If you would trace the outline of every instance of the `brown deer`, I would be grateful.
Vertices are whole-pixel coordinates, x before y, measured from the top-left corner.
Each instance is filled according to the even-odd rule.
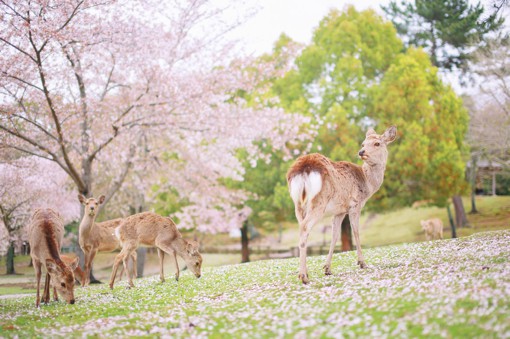
[[[420,221],[422,228],[425,232],[426,239],[427,241],[437,239],[443,239],[443,224],[441,220],[437,218],[431,218],[433,219],[423,220]]]
[[[306,264],[307,242],[308,236],[313,226],[325,216],[333,215],[332,239],[324,270],[326,275],[331,275],[331,261],[335,245],[339,237],[343,218],[348,214],[355,241],[359,266],[364,269],[366,265],[361,250],[359,234],[359,219],[361,211],[366,202],[380,187],[383,181],[388,154],[386,146],[396,139],[397,127],[392,126],[379,136],[373,129],[369,129],[366,134],[366,138],[358,154],[363,161],[363,165],[359,166],[352,163],[343,161],[335,162],[320,154],[310,154],[299,157],[289,170],[287,176],[290,194],[295,206],[295,212],[300,229],[299,252],[300,256],[299,279],[305,284],[309,282],[308,273]]]
[[[35,270],[37,283],[36,307],[40,307],[40,291],[41,269],[43,265],[47,272],[45,281],[45,285],[42,299],[43,303],[49,303],[50,295],[50,285],[53,287],[54,299],[58,300],[57,292],[70,304],[75,304],[74,291],[74,285],[75,279],[73,271],[78,265],[78,259],[73,260],[70,266],[66,265],[61,259],[60,250],[64,233],[64,227],[63,222],[59,214],[51,209],[37,209],[32,216],[29,227],[29,241],[33,266]]]
[[[118,239],[115,235],[115,230],[120,224],[123,219],[119,218],[98,223],[94,222],[100,206],[105,201],[105,196],[101,195],[98,199],[92,197],[87,199],[81,193],[78,197],[79,201],[85,206],[84,215],[79,227],[79,244],[84,253],[84,267],[85,277],[82,281],[82,286],[88,286],[90,283],[90,273],[93,260],[98,252],[111,252],[120,249],[120,243]],[[136,275],[136,251],[131,256],[133,263],[134,274]]]
[[[122,249],[120,253],[116,256],[111,275],[110,282],[110,288],[113,289],[116,273],[119,265],[122,261],[128,277],[129,286],[134,287],[130,272],[127,267],[127,259],[139,246],[152,247],[157,247],[160,260],[160,278],[163,283],[164,279],[163,264],[164,252],[182,257],[190,270],[194,273],[198,279],[201,275],[202,258],[198,250],[198,243],[185,240],[177,229],[176,225],[170,218],[161,216],[152,212],[144,212],[125,218],[116,230],[116,234],[121,243]],[[178,279],[178,272],[175,277]]]
[[[77,281],[82,282],[83,282],[85,276],[85,272],[77,265],[73,270],[74,275]],[[61,254],[61,260],[67,265],[71,267],[73,267],[72,266],[76,260],[80,260],[76,257],[73,257],[66,255]]]

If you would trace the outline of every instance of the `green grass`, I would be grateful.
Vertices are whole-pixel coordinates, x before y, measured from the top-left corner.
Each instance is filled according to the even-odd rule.
[[[451,238],[451,231],[446,208],[430,207],[417,208],[417,209],[409,207],[387,213],[377,214],[361,231],[361,241],[363,245],[370,247],[407,242],[425,241],[425,236],[420,224],[420,220],[432,218],[438,218],[442,220],[444,227],[444,238]],[[510,229],[510,196],[482,196],[476,198],[477,208],[480,212],[479,214],[469,214],[470,208],[470,202],[468,198],[464,198],[463,201],[470,226],[457,229],[457,237],[467,236],[475,233],[494,230]],[[363,225],[366,220],[366,216],[359,222]],[[451,207],[452,213],[455,213]]]
[[[360,220],[360,235],[362,246],[367,247],[372,247],[403,243],[425,241],[425,235],[420,224],[420,220],[432,218],[438,218],[443,221],[444,229],[444,238],[451,238],[451,231],[446,208],[430,207],[413,208],[409,207],[385,213],[374,213],[367,212],[363,214]],[[510,229],[510,196],[478,196],[476,199],[478,214],[469,214],[470,208],[470,201],[468,197],[463,198],[464,205],[470,226],[457,229],[457,236],[461,237],[487,231]],[[317,245],[324,244],[328,247],[331,239],[329,229],[324,235],[323,231],[324,225],[331,225],[331,218],[326,218],[313,227],[308,243]],[[277,247],[292,246],[297,246],[299,235],[299,229],[296,223],[285,223],[285,230],[282,237],[282,243]]]
[[[355,252],[336,254],[333,259],[333,276],[323,276],[324,256],[307,258],[311,281],[310,285],[302,285],[297,278],[298,262],[296,258],[280,260],[267,260],[244,264],[203,268],[203,278],[197,279],[186,271],[177,283],[167,273],[167,283],[160,284],[156,276],[135,280],[136,288],[128,290],[124,281],[116,285],[113,291],[104,285],[76,289],[76,305],[54,302],[35,310],[35,296],[0,299],[0,337],[99,337],[154,336],[228,338],[268,338],[299,337],[322,338],[336,337],[419,338],[439,337],[452,338],[504,338],[510,336],[510,258],[508,248],[510,241],[510,230],[482,233],[459,239],[396,245],[367,249],[363,252],[369,268],[362,270],[356,266]]]

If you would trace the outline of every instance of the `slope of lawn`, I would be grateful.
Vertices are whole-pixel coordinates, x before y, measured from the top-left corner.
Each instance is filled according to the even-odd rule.
[[[426,206],[418,208],[409,207],[383,213],[374,213],[365,211],[360,220],[360,235],[362,246],[367,247],[373,247],[393,244],[425,241],[425,235],[420,224],[420,220],[438,218],[443,221],[444,229],[444,238],[451,238],[451,231],[446,208],[440,208],[432,206]],[[510,196],[476,196],[478,214],[469,214],[470,208],[470,201],[468,197],[463,198],[469,224],[469,227],[457,229],[457,236],[461,237],[480,232],[497,230],[510,229]],[[288,248],[297,246],[299,239],[299,228],[296,222],[282,222],[284,229],[280,238],[276,231],[264,237],[251,242],[252,248],[268,246],[275,248]],[[312,228],[308,241],[309,245],[329,247],[331,236],[330,231],[331,218],[326,218]],[[240,247],[238,239],[229,239],[225,234],[216,242],[221,243],[235,242],[236,246]],[[210,242],[216,241],[216,237],[208,237]]]
[[[400,209],[395,211],[373,215],[368,222],[366,217],[362,219],[360,223],[364,226],[361,231],[361,238],[362,244],[370,247],[407,242],[425,241],[425,236],[420,224],[420,220],[434,218],[438,218],[442,220],[444,227],[444,238],[451,238],[451,230],[446,208],[431,207],[413,208],[409,207]],[[467,236],[479,232],[506,229],[510,229],[510,196],[477,196],[476,201],[479,213],[475,214],[469,214],[470,208],[470,199],[464,196],[463,201],[466,210],[469,226],[457,229],[457,237]],[[452,213],[454,213],[453,206],[451,206]]]
[[[297,278],[298,259],[261,261],[245,264],[204,268],[202,278],[196,279],[189,272],[185,272],[178,283],[167,274],[168,281],[162,284],[155,276],[136,280],[136,288],[127,290],[125,281],[120,282],[112,291],[105,285],[76,289],[77,302],[74,306],[57,301],[35,310],[35,296],[0,299],[0,337],[96,337],[151,336],[228,338],[337,337],[383,337],[510,338],[510,230],[481,233],[459,239],[396,245],[366,249],[364,254],[369,267],[363,270],[356,267],[355,251],[334,255],[332,276],[324,276],[322,272],[325,257],[311,257],[308,261],[311,280],[310,285],[302,285]]]

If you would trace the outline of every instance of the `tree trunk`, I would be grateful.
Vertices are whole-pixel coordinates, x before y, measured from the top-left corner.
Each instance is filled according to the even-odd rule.
[[[350,221],[349,217],[347,214],[342,222],[341,229],[341,252],[350,251],[353,249],[352,236]]]
[[[139,278],[143,277],[144,266],[146,257],[147,249],[146,247],[141,247],[137,249],[137,278]]]
[[[447,211],[450,224],[452,233],[452,238],[457,238],[456,231],[456,229],[451,212],[450,207],[451,206],[447,205]]]
[[[246,220],[241,228],[241,244],[242,248],[241,249],[242,259],[241,263],[250,262],[249,255],[249,247],[248,226],[248,221]]]
[[[462,199],[460,195],[453,195],[452,200],[454,205],[455,213],[456,226],[459,228],[467,226],[468,224],[466,213],[463,204]]]
[[[14,242],[11,242],[11,245],[8,250],[6,260],[6,274],[10,275],[11,274],[16,274],[14,264],[15,250],[14,246]]]
[[[478,155],[474,154],[472,155],[471,164],[470,176],[471,190],[471,209],[470,214],[477,214],[478,212],[476,206],[476,185],[477,169],[477,165]]]

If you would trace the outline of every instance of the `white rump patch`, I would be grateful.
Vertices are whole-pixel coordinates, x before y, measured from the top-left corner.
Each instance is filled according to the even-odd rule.
[[[308,174],[301,174],[294,176],[290,183],[290,193],[291,197],[295,205],[299,202],[303,205],[310,201],[321,191],[322,187],[322,179],[320,173],[315,171],[313,171]],[[303,195],[303,191],[305,191],[305,200],[302,199]]]
[[[120,234],[120,226],[119,226],[115,228],[115,235],[119,241],[119,242],[121,241]]]
[[[304,181],[304,175],[300,174],[293,177],[290,183],[290,194],[294,204],[297,204],[301,199],[302,193],[305,186]]]
[[[314,171],[309,173],[308,180],[305,181],[305,186],[307,198],[307,200],[311,201],[321,190],[322,188],[322,179],[320,173]]]

